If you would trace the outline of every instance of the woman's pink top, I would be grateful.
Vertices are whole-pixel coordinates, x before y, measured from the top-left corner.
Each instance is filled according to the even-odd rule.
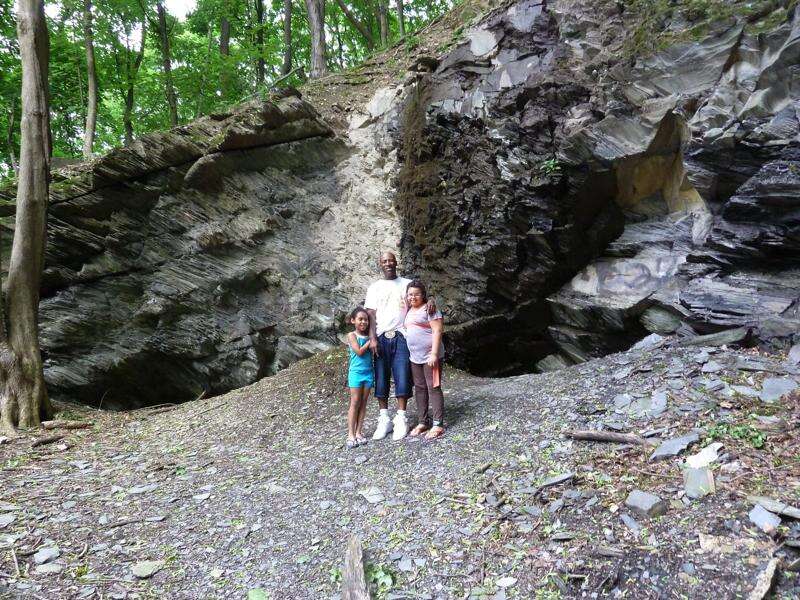
[[[432,315],[428,314],[427,304],[417,308],[409,308],[406,315],[404,325],[406,332],[406,339],[411,362],[417,364],[423,364],[427,363],[432,349],[433,337],[430,321],[443,318],[441,313],[437,312]],[[444,347],[441,341],[438,356],[441,359],[444,355]]]

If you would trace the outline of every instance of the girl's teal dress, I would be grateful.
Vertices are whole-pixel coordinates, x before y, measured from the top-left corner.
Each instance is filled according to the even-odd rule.
[[[367,352],[359,357],[348,344],[349,360],[348,383],[348,387],[355,388],[365,387],[370,388],[374,387],[374,375],[372,357],[372,352]],[[369,342],[369,338],[356,334],[356,338],[360,347],[362,347]]]

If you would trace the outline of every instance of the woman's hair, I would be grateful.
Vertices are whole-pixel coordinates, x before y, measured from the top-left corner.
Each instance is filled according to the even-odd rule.
[[[362,306],[358,306],[352,310],[350,314],[349,318],[351,321],[356,318],[357,315],[362,312],[366,314],[369,319],[369,314],[367,310]]]
[[[424,283],[419,279],[414,279],[407,285],[406,294],[410,288],[415,288],[420,290],[422,295],[422,301],[427,303],[428,299],[427,294],[427,289]]]

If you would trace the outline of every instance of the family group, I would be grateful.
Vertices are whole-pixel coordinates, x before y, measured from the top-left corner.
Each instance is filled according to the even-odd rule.
[[[346,448],[353,448],[368,443],[363,431],[367,402],[373,388],[380,408],[377,426],[372,438],[379,441],[392,432],[392,440],[400,440],[408,435],[432,440],[444,435],[443,409],[444,399],[441,387],[443,348],[443,319],[433,300],[428,298],[425,284],[417,279],[411,280],[397,276],[397,260],[392,252],[383,252],[378,260],[384,277],[369,286],[363,306],[356,307],[349,316],[354,329],[347,337],[349,358],[348,383],[350,399]],[[407,403],[412,394],[412,380],[417,405],[418,423],[409,434],[406,413]],[[396,415],[391,420],[388,409],[390,380],[394,382],[397,407]]]

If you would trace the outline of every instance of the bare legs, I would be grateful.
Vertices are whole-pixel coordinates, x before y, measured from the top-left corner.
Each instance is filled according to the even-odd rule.
[[[363,386],[358,388],[349,388],[350,394],[350,404],[348,412],[348,440],[364,439],[363,428],[366,411],[367,401],[372,388]]]

